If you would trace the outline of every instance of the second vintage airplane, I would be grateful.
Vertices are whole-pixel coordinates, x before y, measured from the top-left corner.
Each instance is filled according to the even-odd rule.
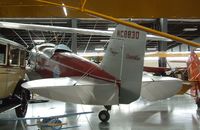
[[[111,110],[111,105],[128,104],[137,100],[141,96],[149,100],[154,101],[164,99],[175,95],[182,85],[182,81],[178,79],[169,77],[158,77],[146,74],[143,75],[143,68],[144,56],[146,41],[146,33],[142,31],[124,26],[118,25],[111,38],[104,57],[100,65],[94,63],[71,52],[71,50],[65,45],[44,44],[36,46],[32,51],[31,63],[35,71],[39,73],[41,77],[46,79],[35,80],[22,84],[22,86],[42,96],[52,99],[80,104],[103,105],[107,109],[99,112],[99,119],[104,122],[109,120],[110,116],[108,111]]]

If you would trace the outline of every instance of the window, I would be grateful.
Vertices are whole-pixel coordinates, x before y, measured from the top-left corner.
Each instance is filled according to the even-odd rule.
[[[4,45],[1,45],[0,43],[0,63],[1,65],[6,64],[6,47],[8,46]]]
[[[53,50],[54,49],[49,48],[45,48],[47,49],[44,49],[43,53],[44,51],[44,55],[45,54],[49,57],[51,57],[53,53],[52,54]]]
[[[11,47],[10,50],[10,64],[15,66],[19,65],[19,49]]]
[[[21,50],[20,53],[20,66],[24,67],[25,65],[25,59],[26,55],[25,51]]]

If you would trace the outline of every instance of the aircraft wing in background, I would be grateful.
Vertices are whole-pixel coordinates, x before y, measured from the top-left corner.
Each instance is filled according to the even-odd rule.
[[[16,29],[23,30],[40,31],[44,31],[59,32],[72,33],[76,33],[86,35],[93,35],[108,36],[112,36],[113,32],[114,31],[107,31],[91,29],[86,29],[76,28],[66,27],[54,26],[46,25],[30,24],[26,24],[10,22],[0,22],[0,26],[1,28]],[[147,40],[154,41],[173,41],[170,39],[159,36],[148,34],[147,35]]]
[[[15,124],[19,124],[18,123],[19,120],[21,124],[24,129],[27,129],[27,127],[36,126],[37,126],[41,129],[47,129],[49,128],[53,130],[57,130],[73,128],[80,127],[79,125],[68,126],[68,122],[64,123],[58,118],[63,118],[77,116],[84,114],[88,114],[93,113],[92,111],[90,112],[85,112],[69,113],[61,115],[50,116],[44,117],[37,117],[21,118],[0,118],[1,121],[15,121]],[[37,120],[37,123],[29,124],[28,125],[25,121],[27,120]],[[15,125],[14,124],[13,130],[16,130],[17,129],[17,125]],[[64,126],[66,127],[63,127]]]
[[[171,69],[172,68],[160,67],[154,67],[144,66],[144,69],[143,70],[147,72],[153,73],[157,73],[161,74],[167,72],[165,71],[170,71]]]

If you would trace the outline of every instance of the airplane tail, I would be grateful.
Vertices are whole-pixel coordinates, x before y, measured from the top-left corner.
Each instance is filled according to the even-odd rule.
[[[119,103],[124,104],[128,104],[136,100],[140,97],[141,86],[142,82],[143,64],[144,60],[144,56],[146,41],[146,33],[142,31],[125,26],[121,25],[118,25],[110,40],[110,42],[108,46],[104,57],[102,62],[100,66],[103,69],[114,76],[121,81],[120,87],[119,98]]]

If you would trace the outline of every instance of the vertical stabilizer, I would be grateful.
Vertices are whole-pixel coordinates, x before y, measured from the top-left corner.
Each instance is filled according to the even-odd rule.
[[[108,72],[120,80],[121,80],[120,92],[119,97],[119,103],[126,104],[130,103],[138,99],[140,95],[142,79],[143,68],[144,56],[146,41],[146,33],[142,31],[125,26],[121,25],[118,25],[115,30],[110,40],[110,42],[107,48],[106,53],[101,64],[101,68]]]

